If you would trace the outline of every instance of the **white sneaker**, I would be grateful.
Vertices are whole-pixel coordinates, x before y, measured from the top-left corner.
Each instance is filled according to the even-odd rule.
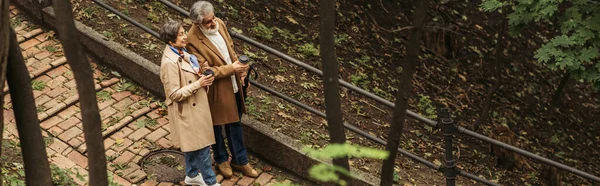
[[[191,177],[186,176],[184,182],[187,185],[192,185],[207,186],[207,184],[205,183],[201,174],[197,174],[199,175],[193,178],[189,178]]]
[[[215,184],[209,186],[221,186],[221,184],[217,183]]]

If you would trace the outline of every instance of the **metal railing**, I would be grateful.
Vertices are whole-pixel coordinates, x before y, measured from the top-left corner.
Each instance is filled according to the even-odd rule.
[[[600,183],[600,178],[585,172],[535,154],[480,134],[456,125],[452,120],[446,110],[440,115],[442,127],[438,122],[425,118],[407,109],[407,114],[412,118],[425,123],[434,128],[440,127],[442,128],[445,143],[444,146],[446,152],[444,164],[439,166],[425,159],[399,148],[398,152],[433,169],[444,173],[448,185],[454,185],[454,180],[456,175],[460,175],[473,180],[489,185],[498,185],[498,184],[461,170],[455,167],[456,163],[452,155],[453,149],[452,147],[454,134],[457,132],[486,142],[500,147],[548,165],[561,169],[581,177]],[[231,36],[242,41],[281,58],[305,69],[315,74],[322,75],[322,71],[288,55],[247,37],[229,30]],[[326,117],[325,113],[318,110],[254,81],[249,80],[251,84],[267,92],[283,99],[321,117]],[[340,79],[339,81],[341,85],[351,90],[382,104],[390,108],[394,108],[394,103],[369,92]],[[132,19],[104,3],[98,0],[91,0],[99,5],[145,31],[157,38],[159,37],[157,33]],[[387,141],[371,135],[367,132],[360,129],[348,123],[344,122],[344,126],[349,130],[358,134],[374,142],[385,145]],[[157,0],[187,17],[189,17],[189,12],[174,4],[166,0]]]

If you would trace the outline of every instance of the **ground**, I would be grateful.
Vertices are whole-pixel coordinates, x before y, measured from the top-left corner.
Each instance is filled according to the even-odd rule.
[[[494,55],[497,41],[503,41],[501,74],[503,82],[492,102],[491,119],[483,123],[479,132],[489,136],[494,127],[505,125],[517,134],[517,140],[522,148],[596,175],[600,174],[600,164],[599,152],[600,136],[597,123],[599,94],[584,82],[572,80],[565,90],[558,105],[549,105],[563,73],[549,70],[534,60],[534,50],[555,33],[543,26],[532,26],[518,35],[496,39],[501,30],[502,16],[483,12],[478,9],[479,1],[466,1],[432,4],[428,12],[431,20],[427,25],[411,98],[409,108],[431,119],[437,119],[437,108],[449,107],[459,126],[470,127],[476,121],[484,104],[487,91],[496,80],[489,77],[496,62]],[[347,0],[337,2],[336,45],[341,78],[393,102],[397,89],[399,66],[403,60],[413,6],[410,2]],[[318,31],[318,2],[296,0],[268,1],[259,0],[228,1],[213,1],[218,15],[225,20],[230,28],[319,68]],[[327,144],[326,121],[256,88],[251,90],[248,100],[249,115],[294,138],[307,145],[321,147]],[[258,81],[320,110],[324,110],[321,80],[318,76],[272,55],[238,41],[235,49],[250,56],[259,74]],[[163,43],[89,1],[73,0],[77,19],[98,30],[109,39],[119,42],[157,64]],[[458,135],[458,167],[474,174],[508,185],[539,185],[540,165],[534,164],[536,171],[505,171],[495,167],[488,151],[488,145],[464,136]],[[341,89],[344,120],[386,140],[392,111],[384,106],[348,90]],[[401,147],[439,165],[442,157],[441,132],[410,119],[403,131]],[[107,3],[155,31],[168,18],[185,21],[187,29],[191,22],[157,1],[120,0]],[[397,162],[398,182],[410,184],[441,185],[444,181],[441,175],[401,156]],[[379,160],[351,159],[353,166],[377,175],[380,167]],[[383,148],[348,131],[349,142],[379,148]],[[562,180],[568,185],[591,185],[589,181],[573,176],[567,176]],[[194,0],[174,1],[186,10]],[[471,185],[471,181],[459,179],[462,185]]]

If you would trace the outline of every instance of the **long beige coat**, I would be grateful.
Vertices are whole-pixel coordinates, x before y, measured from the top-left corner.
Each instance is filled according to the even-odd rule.
[[[208,62],[209,66],[215,73],[215,79],[209,90],[208,97],[214,125],[222,125],[240,121],[232,83],[230,76],[234,75],[238,86],[238,93],[243,99],[243,96],[240,78],[235,72],[231,64],[227,65],[222,55],[207,37],[201,31],[196,24],[193,24],[187,35],[188,39],[188,43],[186,47],[190,54],[197,56],[200,63]],[[216,19],[219,25],[219,33],[221,34],[227,45],[232,62],[237,61],[237,55],[233,48],[233,41],[229,34],[225,25],[222,20]],[[242,103],[242,110],[245,114],[245,107]]]
[[[200,85],[197,81],[200,77],[193,70],[190,64],[187,60],[180,60],[181,57],[174,52],[166,45],[161,61],[160,77],[164,87],[166,99],[165,104],[168,105],[168,114],[171,131],[171,138],[174,145],[179,146],[183,152],[195,151],[211,145],[215,143],[212,121],[205,88]],[[185,59],[190,59],[187,55]]]

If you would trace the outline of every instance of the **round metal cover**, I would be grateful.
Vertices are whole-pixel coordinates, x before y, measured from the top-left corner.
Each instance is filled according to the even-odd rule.
[[[185,158],[182,152],[171,150],[160,150],[148,154],[142,158],[141,167],[142,165],[143,170],[147,173],[148,179],[155,180],[158,182],[168,182],[177,183],[183,181],[185,177]]]

